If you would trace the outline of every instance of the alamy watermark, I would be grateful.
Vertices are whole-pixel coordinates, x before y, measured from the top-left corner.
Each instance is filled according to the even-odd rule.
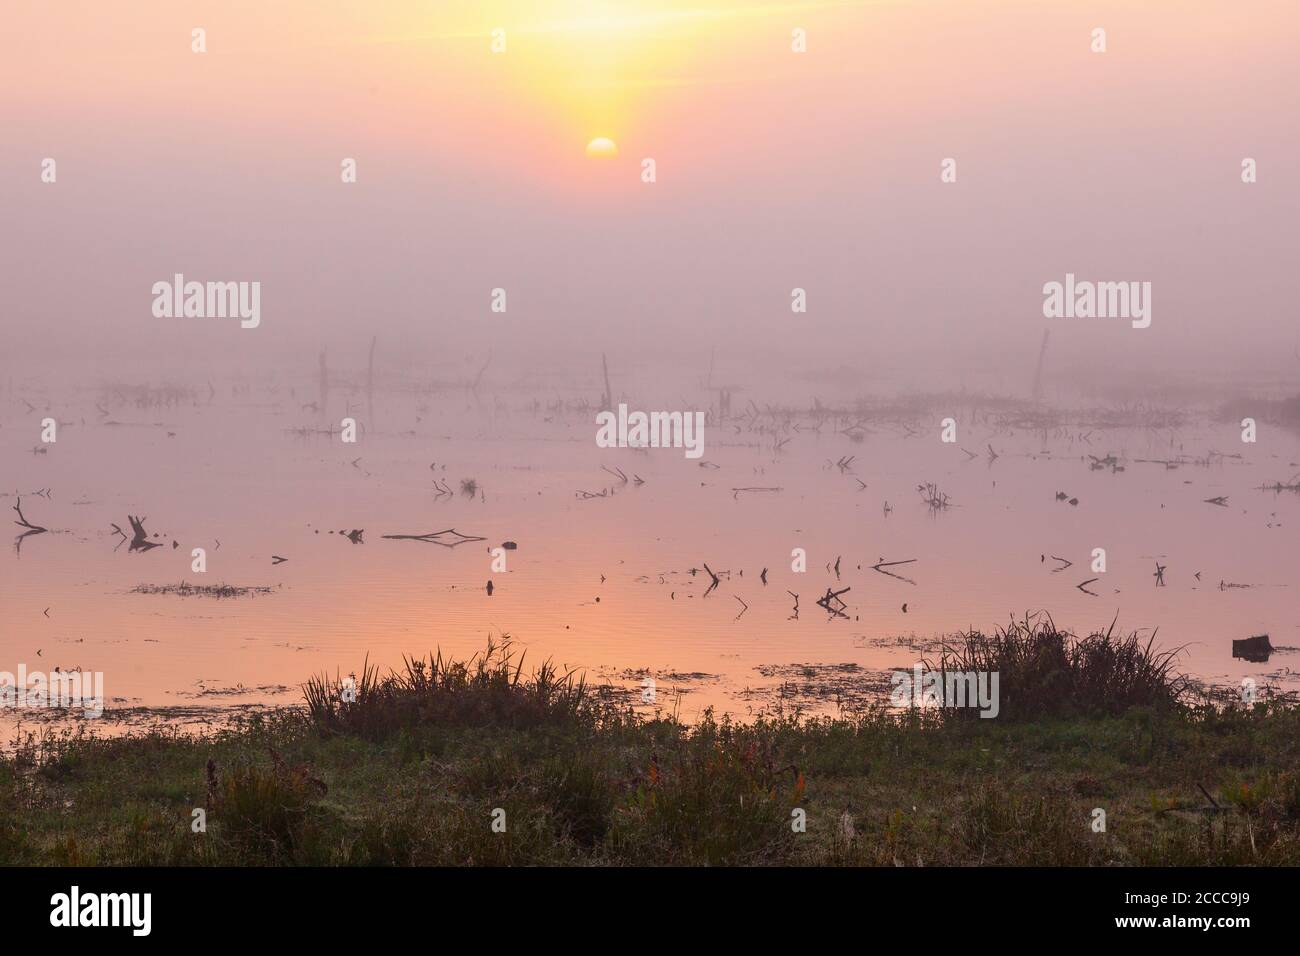
[[[891,705],[896,707],[979,708],[981,718],[996,718],[1000,710],[998,672],[934,670],[917,663],[911,671],[895,671],[891,676],[892,689],[890,696]]]
[[[1045,318],[1130,318],[1133,328],[1147,329],[1151,322],[1151,282],[1126,281],[1108,282],[1078,281],[1073,273],[1067,273],[1064,283],[1053,281],[1045,283],[1042,290],[1044,295],[1043,314]]]
[[[171,282],[159,281],[154,283],[151,290],[154,297],[151,313],[157,318],[216,318],[237,317],[241,319],[241,327],[246,329],[257,328],[260,323],[260,281],[186,282],[182,273],[176,273]]]
[[[628,412],[627,404],[619,404],[617,415],[609,410],[598,412],[596,422],[600,427],[596,436],[596,444],[602,448],[625,447],[642,448],[685,448],[685,458],[698,460],[704,453],[704,415],[703,411],[689,412]]]
[[[72,885],[68,893],[55,893],[50,899],[50,925],[57,928],[94,927],[129,927],[135,937],[149,936],[151,931],[151,892],[104,893],[82,892],[78,885]]]
[[[25,664],[19,664],[17,676],[7,671],[0,671],[0,708],[67,709],[81,709],[86,717],[100,717],[104,711],[103,672],[57,671],[47,673],[39,671],[29,672]]]

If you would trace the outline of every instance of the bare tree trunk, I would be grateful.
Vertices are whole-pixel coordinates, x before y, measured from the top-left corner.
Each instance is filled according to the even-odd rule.
[[[602,367],[604,380],[605,390],[601,400],[601,410],[612,410],[613,399],[612,390],[609,379],[606,355],[602,351]]]

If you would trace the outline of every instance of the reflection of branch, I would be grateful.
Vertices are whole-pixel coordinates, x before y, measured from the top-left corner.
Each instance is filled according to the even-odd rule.
[[[1087,589],[1087,585],[1095,582],[1099,579],[1095,577],[1084,581],[1076,585],[1076,588],[1087,594],[1094,596],[1098,596],[1096,593]]]
[[[748,610],[748,606],[742,599],[735,595],[732,596],[742,605],[742,611],[738,613],[735,619],[737,620]]]
[[[1278,493],[1285,491],[1300,492],[1300,474],[1292,477],[1287,483],[1276,481],[1271,485],[1261,485],[1258,490],[1271,491]]]
[[[144,527],[144,522],[147,518],[128,515],[128,519],[134,534],[127,551],[146,551],[161,546],[159,542],[152,542],[148,540],[146,531]]]
[[[384,535],[382,538],[396,540],[414,540],[442,545],[449,548],[453,548],[466,542],[487,540],[483,537],[465,535],[452,528],[437,532],[422,534],[396,534]],[[444,540],[442,536],[454,536]]]
[[[884,568],[912,563],[914,563],[919,559],[909,559],[885,562],[882,557],[876,564],[872,566],[872,569],[878,572],[906,582],[915,586],[916,582],[911,579],[884,569]]]
[[[928,482],[917,486],[918,493],[927,504],[933,514],[946,509],[952,504],[948,495],[939,491],[936,484]]]
[[[712,582],[704,594],[705,597],[718,587],[720,583],[718,575],[713,572],[706,563],[703,566],[705,571],[711,576]]]
[[[847,618],[847,615],[843,613],[847,606],[842,600],[840,596],[850,590],[850,586],[838,591],[832,591],[829,587],[826,594],[816,602],[820,606],[832,614],[841,617]]]
[[[26,519],[21,510],[21,498],[19,498],[13,509],[18,513],[19,519],[15,524],[26,529],[23,533],[16,536],[14,544],[16,553],[20,554],[22,541],[29,536],[42,533],[46,533],[49,530],[41,526],[37,526],[32,524]]]

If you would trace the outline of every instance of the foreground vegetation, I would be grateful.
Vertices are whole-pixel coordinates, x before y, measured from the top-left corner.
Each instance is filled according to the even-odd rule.
[[[1013,625],[988,638],[970,634],[945,661],[1003,668],[1003,715],[990,721],[936,709],[898,713],[875,710],[831,720],[773,716],[742,725],[710,715],[695,725],[641,717],[599,698],[578,678],[544,666],[528,676],[506,646],[466,662],[408,660],[402,673],[383,677],[367,666],[354,682],[320,677],[305,685],[306,708],[255,717],[223,733],[200,738],[165,730],[106,740],[66,732],[22,736],[0,763],[0,861],[20,864],[343,865],[666,864],[917,865],[966,864],[1108,865],[1300,864],[1300,709],[1278,701],[1236,706],[1189,701],[1189,691],[1150,644],[1106,634],[1075,639],[1044,621]]]

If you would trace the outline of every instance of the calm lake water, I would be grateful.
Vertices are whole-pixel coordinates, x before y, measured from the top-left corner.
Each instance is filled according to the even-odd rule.
[[[574,407],[601,389],[530,381],[477,398],[466,388],[383,381],[370,405],[359,387],[335,387],[322,414],[313,368],[298,376],[200,383],[175,404],[137,404],[137,393],[88,384],[64,391],[9,389],[0,422],[6,514],[20,495],[26,519],[50,529],[0,553],[0,669],[103,671],[109,708],[194,708],[163,713],[182,722],[209,723],[231,706],[298,703],[300,682],[313,673],[358,670],[365,658],[386,668],[435,649],[461,657],[506,634],[533,664],[548,658],[628,691],[638,708],[643,677],[657,680],[659,706],[692,720],[708,705],[742,717],[779,705],[820,712],[880,698],[882,672],[914,665],[942,635],[1042,610],[1077,632],[1117,624],[1181,647],[1183,670],[1207,682],[1236,685],[1246,675],[1289,691],[1300,687],[1300,659],[1284,650],[1262,665],[1232,659],[1231,640],[1267,632],[1276,646],[1300,646],[1300,611],[1293,588],[1300,555],[1300,495],[1259,490],[1300,473],[1300,441],[1291,433],[1244,445],[1238,426],[1186,408],[1174,422],[1080,404],[1043,427],[1026,427],[1027,408],[958,401],[869,406],[839,414],[768,411],[763,386],[733,394],[731,418],[708,426],[700,462],[675,449],[598,449],[594,411]],[[182,583],[270,589],[228,599],[133,590]],[[708,408],[718,393],[695,386],[638,408]],[[452,548],[383,536],[448,530],[485,538]],[[130,534],[127,515],[141,516],[158,549],[132,553],[112,524]],[[845,590],[843,615],[831,615],[815,603],[828,589]],[[343,444],[336,428],[347,413],[363,425],[357,444]],[[490,547],[514,541],[504,573],[491,570]],[[916,488],[932,482],[951,504],[932,510]],[[40,419],[60,420],[57,443],[39,445]],[[956,444],[939,441],[940,420],[949,414],[959,422]],[[1091,572],[1092,549],[1106,548],[1107,572]],[[207,573],[191,571],[193,548],[206,549]],[[807,551],[807,573],[791,571],[793,548]],[[872,570],[880,560],[913,562],[888,568],[908,581]],[[722,578],[711,594],[705,563]],[[357,544],[340,533],[364,529]]]

